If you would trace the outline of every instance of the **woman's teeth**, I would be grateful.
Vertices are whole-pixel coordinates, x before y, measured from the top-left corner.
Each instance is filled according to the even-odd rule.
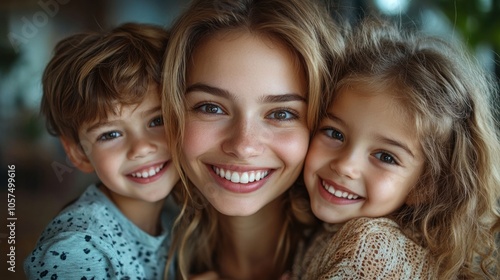
[[[244,184],[249,183],[256,181],[258,181],[265,177],[269,174],[269,171],[256,171],[242,172],[238,172],[227,170],[213,166],[213,169],[216,174],[220,177],[230,181],[234,183],[240,183]]]
[[[350,193],[338,190],[336,190],[333,186],[326,184],[323,180],[322,183],[323,188],[331,194],[337,197],[342,198],[351,199],[353,200],[358,198],[359,196],[354,194],[350,194]]]
[[[163,169],[164,165],[165,164],[161,164],[160,166],[155,167],[151,167],[142,171],[133,173],[131,175],[134,177],[143,178],[147,178],[151,177],[155,175],[161,170]]]

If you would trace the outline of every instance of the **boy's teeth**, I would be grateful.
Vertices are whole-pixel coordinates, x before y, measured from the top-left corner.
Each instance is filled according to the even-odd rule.
[[[360,196],[357,195],[351,194],[350,193],[338,190],[334,190],[336,189],[334,187],[327,184],[323,181],[322,180],[322,184],[325,190],[326,190],[331,194],[337,197],[342,198],[352,199],[356,199]]]
[[[147,178],[151,177],[155,175],[162,169],[163,169],[164,165],[162,163],[162,165],[155,168],[156,167],[151,167],[148,169],[141,172],[132,173],[131,175],[134,177],[143,178]]]
[[[219,168],[214,166],[213,169],[216,174],[220,177],[230,181],[234,183],[238,183],[245,184],[250,183],[256,181],[258,181],[268,175],[269,171],[256,171],[242,172],[238,172],[227,170],[222,169],[224,168]]]

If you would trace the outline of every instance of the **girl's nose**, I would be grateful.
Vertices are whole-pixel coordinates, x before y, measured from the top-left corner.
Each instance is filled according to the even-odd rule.
[[[330,162],[330,167],[332,171],[336,172],[339,176],[346,177],[352,179],[358,179],[361,173],[360,170],[361,163],[362,165],[362,160],[351,147],[344,147],[336,151],[337,152],[334,158]]]

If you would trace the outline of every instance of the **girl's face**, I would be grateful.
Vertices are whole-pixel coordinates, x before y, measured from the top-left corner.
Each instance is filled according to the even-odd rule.
[[[200,42],[193,54],[187,73],[187,89],[185,94],[188,112],[186,117],[182,165],[188,177],[214,207],[223,214],[231,216],[247,216],[255,213],[285,192],[295,181],[302,169],[309,142],[309,132],[306,122],[307,112],[305,75],[298,65],[298,60],[281,44],[267,38],[243,31],[234,31],[229,33],[218,34]]]
[[[340,92],[329,109],[328,116],[322,120],[319,130],[312,140],[305,164],[304,177],[311,201],[313,211],[318,218],[329,223],[340,223],[358,217],[378,217],[390,214],[404,204],[411,189],[416,183],[423,170],[424,158],[411,121],[398,103],[388,93],[371,94],[363,87],[350,87]]]

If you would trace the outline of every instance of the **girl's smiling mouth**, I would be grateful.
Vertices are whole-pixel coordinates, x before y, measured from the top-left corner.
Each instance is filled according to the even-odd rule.
[[[354,200],[360,198],[360,196],[356,194],[341,190],[338,187],[337,189],[333,186],[327,183],[325,180],[321,179],[321,184],[326,191],[332,195],[337,197],[339,198],[343,198],[351,200]]]

